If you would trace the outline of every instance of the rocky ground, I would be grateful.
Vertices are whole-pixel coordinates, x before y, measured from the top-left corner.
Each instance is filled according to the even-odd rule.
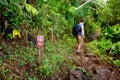
[[[75,54],[74,56],[76,59],[75,63],[78,67],[76,69],[72,69],[70,72],[70,80],[120,80],[120,69],[116,68],[111,65],[107,64],[100,59],[100,57],[94,54],[90,53],[85,53],[85,51],[86,50],[82,49],[82,53],[80,54]]]

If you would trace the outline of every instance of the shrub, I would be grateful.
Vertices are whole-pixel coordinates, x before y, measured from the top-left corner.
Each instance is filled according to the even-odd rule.
[[[116,60],[112,62],[114,63],[113,64],[117,66],[118,67],[120,67],[120,60]]]

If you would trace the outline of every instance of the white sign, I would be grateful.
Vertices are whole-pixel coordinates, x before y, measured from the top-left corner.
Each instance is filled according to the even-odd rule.
[[[44,46],[44,36],[42,35],[38,35],[37,38],[36,43],[38,48],[43,48]]]

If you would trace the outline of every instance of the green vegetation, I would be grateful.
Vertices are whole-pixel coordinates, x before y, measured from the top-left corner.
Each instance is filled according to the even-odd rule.
[[[80,1],[78,0],[60,0],[58,3],[58,0],[0,0],[0,21],[1,19],[0,26],[0,41],[1,39],[0,46],[0,79],[7,80],[14,80],[12,79],[19,80],[25,79],[32,80],[47,79],[51,79],[58,75],[60,75],[56,78],[61,80],[60,76],[61,78],[62,76],[65,80],[68,76],[68,71],[72,68],[76,66],[73,63],[74,59],[70,57],[73,56],[73,48],[75,44],[75,40],[72,35],[71,33],[73,25],[77,23],[81,18],[86,18],[85,29],[86,36],[85,40],[88,45],[91,49],[91,52],[95,53],[100,56],[101,56],[101,60],[102,59],[118,68],[120,67],[120,57],[119,59],[120,51],[120,24],[119,26],[120,18],[120,5],[120,0],[107,0],[106,4],[103,0],[92,0],[88,3],[79,9],[77,11],[77,7],[85,3],[87,1],[85,0]],[[36,48],[35,41],[36,37],[39,33],[39,35],[44,35],[45,39],[45,44],[43,57],[43,61],[42,65],[39,65],[38,56],[38,49]],[[90,42],[90,37],[91,35],[95,35],[99,36],[99,38]],[[15,35],[11,34],[13,30],[19,30]],[[13,37],[13,36],[18,35],[17,34],[21,36],[21,38],[17,38]]]
[[[93,51],[99,55],[101,56],[101,58],[110,63],[116,65],[114,66],[120,67],[119,63],[120,57],[119,59],[120,51],[120,40],[119,42],[120,34],[120,26],[118,22],[120,21],[118,13],[120,13],[120,11],[116,12],[117,9],[119,9],[119,7],[114,5],[116,4],[120,4],[120,1],[110,0],[108,0],[107,5],[104,7],[102,8],[106,8],[98,12],[98,19],[97,17],[98,21],[102,22],[101,23],[101,30],[100,37],[99,39],[94,41],[90,43],[89,44],[91,48],[92,46]]]

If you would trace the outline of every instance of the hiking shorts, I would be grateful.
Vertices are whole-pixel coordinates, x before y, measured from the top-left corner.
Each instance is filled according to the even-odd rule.
[[[78,44],[83,43],[83,39],[82,35],[78,34],[77,37]]]

